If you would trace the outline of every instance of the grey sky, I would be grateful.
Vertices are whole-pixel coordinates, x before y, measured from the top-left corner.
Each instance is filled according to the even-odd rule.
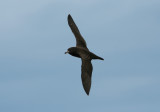
[[[160,86],[160,68],[160,14],[160,0],[84,0],[70,0],[66,1],[62,0],[29,0],[25,1],[17,0],[0,1],[0,74],[0,111],[3,112],[52,112],[56,111],[77,112],[88,111],[95,112],[99,111],[104,112],[160,112],[160,98],[159,96],[160,92],[159,84]],[[70,47],[75,45],[75,39],[67,23],[67,14],[71,14],[77,25],[81,33],[87,42],[88,48],[92,51],[105,59],[104,61],[92,61],[94,69],[93,72],[92,85],[89,98],[84,91],[81,82],[81,61],[63,53]]]

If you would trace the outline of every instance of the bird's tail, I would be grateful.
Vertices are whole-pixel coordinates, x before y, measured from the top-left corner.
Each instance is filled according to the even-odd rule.
[[[104,59],[98,56],[93,53],[91,53],[91,58],[93,59],[97,59],[104,60]]]

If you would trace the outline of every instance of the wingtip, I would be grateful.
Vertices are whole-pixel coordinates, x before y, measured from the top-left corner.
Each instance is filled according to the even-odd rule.
[[[68,14],[68,23],[69,25],[72,20],[73,22],[73,20],[70,14]]]
[[[89,96],[89,92],[86,92],[87,96]]]
[[[90,90],[91,89],[88,90],[84,89],[86,94],[89,96]]]
[[[71,16],[72,15],[68,14],[68,18],[71,18]]]

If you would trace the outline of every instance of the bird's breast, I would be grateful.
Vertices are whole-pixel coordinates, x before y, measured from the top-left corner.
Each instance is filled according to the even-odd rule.
[[[72,54],[72,56],[80,58],[80,55],[77,53],[70,53],[71,56]]]

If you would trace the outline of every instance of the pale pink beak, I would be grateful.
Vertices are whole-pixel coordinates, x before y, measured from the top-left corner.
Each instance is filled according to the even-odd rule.
[[[69,53],[69,51],[66,51],[65,54]]]

